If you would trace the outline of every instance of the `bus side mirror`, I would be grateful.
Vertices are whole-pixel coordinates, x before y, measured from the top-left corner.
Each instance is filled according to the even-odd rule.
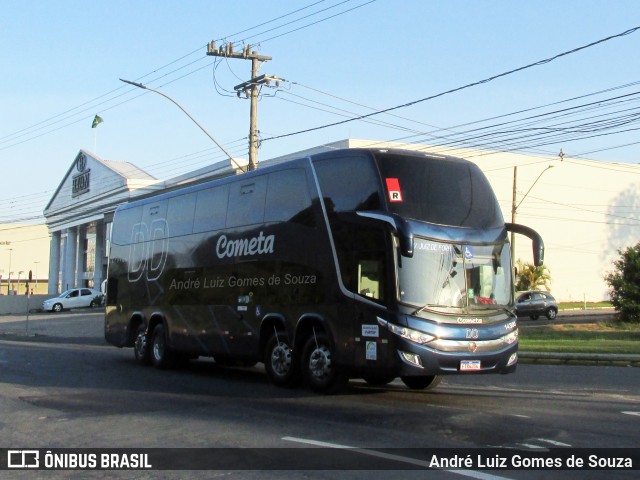
[[[400,248],[402,256],[410,258],[413,257],[414,249],[414,237],[413,232],[408,222],[403,218],[395,214],[390,214],[375,212],[359,211],[355,213],[360,218],[372,220],[376,222],[381,222],[390,225],[394,233],[398,235]]]
[[[536,231],[529,227],[519,224],[507,223],[505,224],[507,231],[524,235],[532,240],[534,266],[542,266],[544,262],[544,242],[541,236]]]

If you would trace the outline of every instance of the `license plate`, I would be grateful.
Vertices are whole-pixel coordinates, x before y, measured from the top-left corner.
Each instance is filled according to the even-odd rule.
[[[480,370],[481,368],[481,361],[479,360],[462,360],[460,364],[460,370],[463,371],[467,371]]]

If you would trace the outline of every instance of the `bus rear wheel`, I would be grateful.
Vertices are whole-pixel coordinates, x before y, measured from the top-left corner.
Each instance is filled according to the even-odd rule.
[[[149,345],[149,341],[148,337],[146,333],[146,329],[144,325],[140,325],[137,329],[133,348],[134,352],[134,356],[137,362],[142,365],[147,366],[151,364],[151,350]]]
[[[326,335],[322,334],[318,334],[310,337],[305,346],[303,352],[303,369],[311,390],[320,393],[335,393],[345,386],[348,382],[348,377],[333,361],[334,355],[334,351]]]
[[[278,332],[273,334],[267,343],[265,353],[264,365],[268,375],[272,383],[278,386],[293,386],[296,382],[299,376],[299,369],[296,363],[288,337],[284,332]]]
[[[414,390],[431,389],[436,387],[440,383],[442,379],[442,375],[435,375],[431,376],[405,376],[401,377],[401,379],[405,385],[409,388]]]
[[[154,328],[152,336],[151,347],[151,357],[153,365],[157,368],[162,369],[170,368],[174,363],[174,358],[166,342],[164,327],[161,323]]]

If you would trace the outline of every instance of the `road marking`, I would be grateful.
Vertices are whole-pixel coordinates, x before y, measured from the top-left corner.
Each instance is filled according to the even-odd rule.
[[[541,450],[539,449],[544,449],[546,448],[538,445],[522,443],[518,443],[517,445],[523,446],[527,448]]]
[[[536,440],[543,442],[545,442],[551,444],[555,446],[566,447],[571,447],[571,445],[569,444],[564,443],[548,439],[540,438],[539,438]]]
[[[621,413],[623,414],[636,416],[640,416],[640,412],[626,411],[622,411]]]
[[[424,468],[429,468],[429,462],[413,458],[390,454],[373,450],[366,449],[326,442],[308,439],[293,437],[282,437],[282,440],[327,448],[348,449],[354,452],[375,457],[411,464]],[[508,478],[489,474],[482,472],[470,470],[451,470],[441,469],[444,471],[455,474],[480,480],[512,480]]]

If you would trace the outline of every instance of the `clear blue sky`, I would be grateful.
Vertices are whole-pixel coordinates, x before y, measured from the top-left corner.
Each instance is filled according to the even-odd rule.
[[[130,161],[162,180],[223,159],[213,143],[181,112],[165,98],[121,84],[119,78],[141,81],[174,97],[234,155],[247,158],[249,102],[235,97],[232,87],[250,78],[250,61],[206,57],[206,45],[212,38],[252,44],[260,53],[274,58],[259,71],[288,80],[279,91],[265,90],[259,105],[259,128],[264,142],[259,153],[261,160],[349,137],[386,140],[408,137],[408,141],[431,142],[437,127],[439,136],[468,129],[459,125],[618,87],[640,81],[640,31],[477,86],[392,112],[404,118],[379,115],[371,118],[393,124],[383,126],[357,121],[271,141],[267,138],[346,119],[343,115],[353,116],[400,105],[437,94],[506,72],[640,26],[639,1],[445,1],[409,0],[242,1],[45,1],[5,0],[0,3],[0,38],[3,73],[0,82],[0,160],[2,167],[0,224],[39,216],[80,148],[95,152],[104,159]],[[613,162],[640,162],[640,145],[619,146],[640,141],[635,116],[640,112],[633,97],[640,85],[633,86],[534,111],[530,115],[625,95],[627,101],[595,112],[593,121],[618,122],[617,131],[600,123],[594,133],[609,133],[595,138],[538,146],[535,139],[519,145],[520,150],[555,155],[562,148],[566,154]],[[585,111],[571,128],[585,133],[589,116]],[[90,128],[95,113],[105,120],[96,130]],[[527,131],[538,135],[549,123]]]

